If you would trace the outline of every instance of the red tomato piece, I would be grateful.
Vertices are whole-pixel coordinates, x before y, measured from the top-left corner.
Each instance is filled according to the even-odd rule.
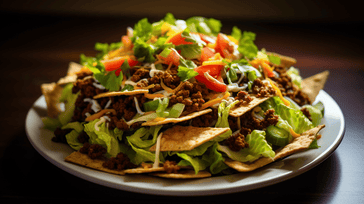
[[[124,46],[127,50],[129,50],[133,48],[133,45],[131,40],[128,36],[124,35],[123,37],[122,35],[122,42]]]
[[[176,34],[165,42],[170,43],[171,43],[177,46],[179,45],[186,44],[194,44],[191,42],[185,41],[186,38],[182,37],[182,32],[180,32]]]
[[[104,64],[106,72],[107,71],[112,71],[117,69],[121,67],[126,59],[130,67],[136,66],[135,65],[139,62],[133,59],[129,56],[123,56],[121,57],[116,57],[112,59],[101,61]]]
[[[209,48],[208,47],[204,47],[203,49],[202,47],[201,54],[201,62],[207,61],[209,58],[213,57],[215,53]]]
[[[164,64],[170,65],[168,64],[172,63],[176,66],[179,66],[179,61],[181,56],[179,54],[175,49],[171,49],[171,50],[167,57],[162,57],[164,56],[159,55],[160,59],[162,59]]]
[[[234,49],[234,47],[230,45],[230,41],[226,35],[219,33],[217,37],[215,51],[220,53],[222,57],[226,58],[233,53]]]
[[[223,80],[221,76],[221,70],[225,67],[222,65],[204,65],[206,66],[201,66],[194,69],[195,71],[199,73],[199,75],[195,76],[195,79],[205,84],[208,89],[218,92],[225,92],[227,88],[227,87],[223,82]],[[204,74],[204,73],[208,72],[213,78],[218,79],[216,80],[220,82],[216,82],[212,80],[207,79]]]

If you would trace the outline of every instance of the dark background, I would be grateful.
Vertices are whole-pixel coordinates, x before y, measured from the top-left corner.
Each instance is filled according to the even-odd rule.
[[[28,1],[14,0],[0,2],[1,35],[0,42],[0,76],[1,96],[0,137],[0,201],[8,203],[22,203],[87,202],[94,203],[98,202],[153,203],[168,203],[172,200],[177,203],[195,202],[200,203],[216,203],[220,200],[235,202],[263,202],[276,201],[286,203],[363,203],[364,163],[362,157],[364,145],[363,138],[364,65],[363,54],[364,39],[362,30],[364,23],[363,9],[358,1],[252,1],[199,1],[195,0],[179,1],[97,1],[48,1],[42,0]],[[341,108],[345,116],[346,130],[344,140],[335,152],[325,161],[308,172],[284,182],[255,190],[227,195],[205,197],[179,198],[145,195],[116,190],[94,184],[75,177],[55,167],[36,152],[27,139],[25,131],[25,116],[35,100],[41,96],[40,84],[56,81],[66,74],[69,61],[79,62],[79,54],[95,55],[93,47],[96,42],[109,43],[119,41],[128,26],[132,27],[140,19],[146,17],[152,22],[160,20],[168,12],[173,13],[176,18],[183,19],[196,15],[215,18],[221,20],[223,24],[222,32],[230,33],[234,24],[244,31],[251,31],[257,34],[256,43],[258,47],[293,57],[297,59],[296,67],[300,68],[302,76],[306,77],[325,70],[330,70],[330,76],[324,90],[334,98]]]

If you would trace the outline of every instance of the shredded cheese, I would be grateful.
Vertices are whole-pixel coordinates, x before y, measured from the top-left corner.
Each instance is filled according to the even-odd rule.
[[[98,118],[99,118],[105,114],[105,113],[110,112],[114,114],[115,115],[116,115],[116,111],[113,109],[104,109],[92,115],[87,117],[85,120],[86,121],[92,121]]]
[[[277,94],[281,99],[284,103],[285,105],[289,107],[290,106],[290,102],[286,99],[284,98],[280,90],[277,86],[275,86],[271,79],[267,78],[273,88],[276,90]]]
[[[230,95],[229,91],[228,93],[227,91],[222,98],[218,98],[211,100],[207,102],[202,105],[200,110],[206,109],[207,108],[217,103],[219,103],[224,99],[228,98]]]
[[[155,159],[153,166],[153,168],[155,168],[159,167],[159,160],[160,148],[160,144],[161,138],[163,134],[164,133],[160,133],[157,139],[156,144]]]
[[[291,127],[290,130],[290,132],[293,137],[295,138],[301,136],[301,135],[295,132],[294,131]]]
[[[99,127],[98,126],[107,120],[103,117],[101,117],[99,121],[95,123],[95,126],[94,127],[96,131],[100,131]]]
[[[138,114],[143,115],[144,113],[145,112],[141,111],[138,101],[136,97],[134,97],[135,106],[138,113]]]

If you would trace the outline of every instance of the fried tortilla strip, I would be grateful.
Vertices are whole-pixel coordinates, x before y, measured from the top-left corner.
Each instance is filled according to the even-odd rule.
[[[127,174],[140,174],[147,173],[158,172],[165,171],[165,168],[163,167],[151,168],[137,167],[139,168],[130,169],[122,170]]]
[[[99,94],[93,97],[95,99],[107,97],[119,96],[124,95],[129,95],[127,96],[134,95],[147,93],[150,91],[147,89],[138,89],[136,90],[130,91],[126,91],[120,92],[122,91],[112,92],[107,92]]]
[[[189,120],[194,118],[208,113],[212,111],[211,109],[206,109],[201,111],[192,113],[185,116],[184,116],[177,118],[165,118],[162,120],[152,120],[142,123],[142,126],[153,126],[166,124],[171,123],[177,123]]]
[[[75,82],[77,81],[77,73],[81,72],[81,71],[83,67],[82,65],[74,62],[70,62],[69,65],[68,69],[67,74],[65,77],[61,78],[58,80],[57,84],[62,85]]]
[[[104,162],[104,160],[96,159],[91,159],[87,154],[83,154],[77,151],[78,152],[74,152],[65,158],[65,161],[68,162],[80,165],[86,167],[109,173],[111,173],[119,175],[125,175],[125,170],[120,171],[114,170],[109,169],[102,166],[102,165]]]
[[[63,88],[55,83],[55,82],[51,83],[46,83],[41,85],[41,90],[43,95],[44,95],[47,106],[47,113],[49,117],[55,118],[61,111],[59,100],[58,100],[61,96]]]
[[[232,168],[240,172],[249,172],[264,166],[277,160],[303,150],[307,149],[315,138],[317,134],[321,129],[325,127],[325,125],[320,125],[303,133],[298,137],[294,139],[291,143],[280,149],[276,151],[276,154],[274,158],[270,158],[264,157],[259,159],[252,163],[243,163],[239,161],[235,161],[230,159],[225,159],[225,164],[226,164]]]
[[[180,179],[189,179],[200,178],[204,178],[211,177],[211,173],[210,173],[206,171],[200,171],[196,174],[194,170],[183,170],[177,173],[152,173],[151,175],[165,178]]]
[[[297,63],[297,60],[291,57],[285,56],[277,53],[271,52],[267,52],[268,55],[271,55],[279,57],[281,61],[281,64],[280,65],[284,67],[288,67],[288,68]]]
[[[220,128],[204,127],[182,126],[175,126],[163,132],[160,144],[160,151],[184,151],[191,150],[208,141],[230,130],[230,128]],[[156,144],[149,149],[149,151],[156,151]]]
[[[302,92],[306,93],[308,96],[311,102],[314,102],[321,89],[323,89],[325,84],[327,80],[329,75],[329,71],[326,71],[322,72],[304,79],[301,84],[302,86]]]
[[[234,117],[238,117],[244,114],[252,109],[261,103],[270,98],[268,97],[260,98],[254,97],[256,96],[252,96],[250,97],[254,99],[249,103],[250,104],[240,106],[236,108],[235,107],[230,110],[229,115]]]

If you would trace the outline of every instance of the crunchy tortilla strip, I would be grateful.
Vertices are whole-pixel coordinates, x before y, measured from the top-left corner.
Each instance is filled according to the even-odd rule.
[[[208,141],[224,133],[231,128],[220,128],[204,127],[182,126],[175,126],[163,132],[161,140],[160,147],[160,151],[184,151],[191,150]],[[156,151],[156,144],[149,149],[149,151]]]
[[[211,177],[211,173],[210,173],[206,171],[200,171],[196,174],[193,170],[184,170],[177,173],[152,173],[151,175],[165,178],[182,179],[187,179],[202,178]]]
[[[238,117],[249,111],[261,103],[265,101],[271,97],[258,98],[254,96],[252,96],[250,97],[254,99],[249,103],[250,104],[240,106],[236,108],[231,109],[229,113],[229,115],[234,117]]]
[[[85,154],[83,154],[77,151],[78,152],[74,152],[65,158],[65,161],[68,162],[80,165],[86,167],[109,173],[111,173],[119,175],[125,175],[125,170],[120,171],[114,170],[109,169],[102,166],[104,160],[97,159],[93,159],[89,158],[89,156]]]
[[[43,95],[44,95],[47,106],[47,112],[49,117],[55,118],[61,111],[60,104],[58,100],[61,96],[63,88],[55,83],[55,82],[51,83],[46,83],[41,85],[41,90]]]
[[[320,90],[323,89],[329,75],[329,71],[326,71],[322,72],[304,79],[301,84],[302,86],[302,92],[306,93],[308,96],[311,102],[314,102],[316,97],[319,93]]]
[[[127,174],[136,174],[149,173],[156,172],[165,171],[164,167],[151,168],[137,167],[139,168],[130,169],[122,170]]]
[[[127,91],[119,92],[121,91],[115,92],[108,92],[99,94],[93,97],[95,99],[106,97],[120,96],[123,95],[134,95],[147,93],[150,91],[146,89],[138,89],[136,90],[131,91]]]
[[[297,61],[297,60],[291,57],[285,56],[277,53],[271,52],[267,52],[268,55],[271,55],[279,57],[281,60],[281,64],[279,65],[282,65],[284,67],[290,67],[298,62]]]
[[[276,151],[276,154],[274,158],[270,158],[264,157],[259,159],[252,163],[243,163],[239,161],[235,161],[230,159],[226,159],[224,162],[229,166],[234,169],[240,172],[249,172],[264,166],[277,160],[300,151],[307,149],[315,138],[317,134],[321,129],[325,127],[325,125],[320,125],[303,133],[298,137],[294,139],[291,143],[280,149]]]
[[[57,84],[62,85],[69,83],[72,83],[77,81],[77,77],[76,73],[80,72],[82,70],[83,66],[80,64],[74,62],[70,62],[69,65],[67,73],[67,76],[64,77],[59,79],[57,83]]]
[[[177,118],[166,118],[163,120],[158,121],[154,120],[149,121],[142,123],[142,126],[153,126],[166,124],[171,123],[177,123],[189,120],[194,118],[208,113],[212,111],[211,109],[206,109],[201,111],[192,113],[185,116],[184,116]]]

